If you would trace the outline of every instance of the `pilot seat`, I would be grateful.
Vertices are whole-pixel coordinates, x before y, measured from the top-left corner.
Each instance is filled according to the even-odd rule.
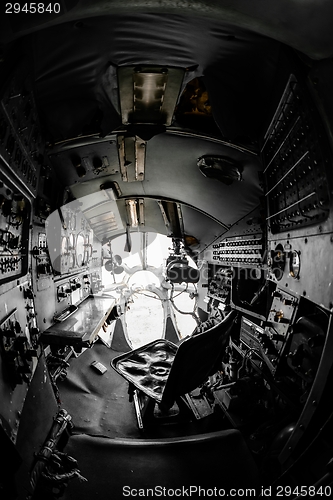
[[[172,414],[176,402],[179,409],[189,407],[186,403],[186,395],[207,381],[208,377],[214,374],[218,370],[221,359],[228,344],[231,331],[236,320],[237,312],[232,310],[222,321],[204,332],[188,337],[177,345],[165,339],[159,339],[131,351],[115,357],[111,362],[111,366],[123,377],[129,382],[129,395],[133,396],[139,428],[143,429],[145,425],[152,421],[154,408],[157,402],[161,416],[167,416]]]

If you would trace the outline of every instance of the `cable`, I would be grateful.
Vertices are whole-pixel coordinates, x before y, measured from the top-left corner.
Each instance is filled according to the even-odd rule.
[[[196,315],[195,311],[197,303],[196,300],[194,306],[194,307],[192,312],[188,312],[182,311],[179,309],[177,307],[174,302],[173,291],[174,293],[174,285],[175,284],[171,283],[172,288],[171,289],[171,294],[170,299],[169,299],[173,306],[175,310],[181,314],[187,315],[191,315],[196,322],[198,326],[202,323],[201,322],[200,318]]]
[[[183,293],[187,291],[188,287],[188,283],[187,283],[185,288],[178,293],[177,295],[173,296],[173,299],[177,298],[179,296]]]
[[[149,298],[153,298],[153,299],[161,301],[165,301],[165,299],[161,299],[160,297],[156,297],[152,295],[146,294],[148,293],[140,292],[135,292],[133,293],[137,293],[141,295],[145,296]],[[150,292],[153,293],[155,292]]]
[[[237,378],[240,378],[240,375],[239,375],[241,371],[245,366],[245,364],[250,353],[252,353],[252,352],[258,356],[261,361],[264,361],[261,355],[259,350],[254,348],[248,348],[248,349],[244,355],[244,358],[243,358],[241,367],[238,369],[237,374]]]

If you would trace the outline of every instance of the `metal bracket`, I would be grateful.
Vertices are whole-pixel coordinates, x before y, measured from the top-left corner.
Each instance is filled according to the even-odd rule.
[[[143,181],[145,172],[145,162],[146,142],[137,136],[133,137],[127,137],[123,135],[119,135],[117,139],[120,168],[122,179],[122,181],[127,182]]]

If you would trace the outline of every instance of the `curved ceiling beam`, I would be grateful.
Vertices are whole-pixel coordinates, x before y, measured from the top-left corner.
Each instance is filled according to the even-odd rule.
[[[292,47],[314,59],[321,59],[331,57],[333,53],[333,33],[331,27],[331,22],[333,15],[333,4],[331,0],[279,0],[279,2],[267,2],[267,0],[231,0],[189,0],[129,0],[125,2],[121,0],[65,0],[60,3],[62,10],[59,15],[53,14],[46,16],[35,15],[19,16],[2,15],[0,40],[3,44],[20,36],[60,23],[80,20],[89,17],[102,16],[125,13],[148,12],[206,17],[229,23],[272,38]]]

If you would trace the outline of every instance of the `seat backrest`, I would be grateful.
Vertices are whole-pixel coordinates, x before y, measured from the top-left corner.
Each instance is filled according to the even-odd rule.
[[[206,381],[209,375],[213,373],[212,369],[217,367],[217,363],[221,358],[228,343],[231,331],[237,315],[237,311],[231,311],[224,319],[224,320],[210,329],[200,334],[190,337],[180,344],[173,362],[163,393],[161,404],[166,409],[172,406],[177,396],[183,395],[193,390]]]

